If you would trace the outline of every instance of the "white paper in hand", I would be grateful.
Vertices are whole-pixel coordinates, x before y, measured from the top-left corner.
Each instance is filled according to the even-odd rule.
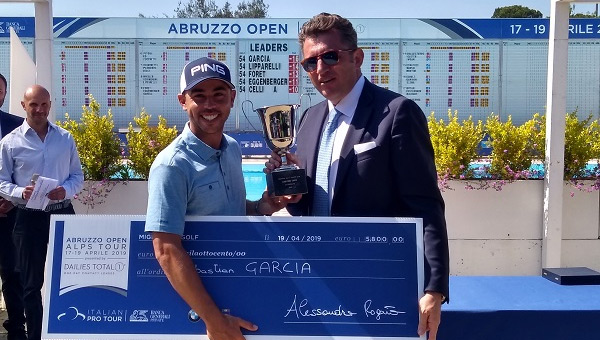
[[[58,186],[58,181],[55,179],[48,178],[41,176],[39,176],[35,183],[34,189],[31,198],[27,202],[26,207],[32,209],[37,209],[41,210],[45,209],[48,204],[50,200],[47,196],[47,193],[54,189]]]

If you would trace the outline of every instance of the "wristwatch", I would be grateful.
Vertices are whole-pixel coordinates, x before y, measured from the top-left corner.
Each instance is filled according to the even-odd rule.
[[[271,214],[267,214],[261,213],[259,207],[262,200],[262,196],[257,202],[256,200],[254,207],[254,211],[255,215],[260,216],[271,216]]]
[[[254,209],[255,216],[256,215],[260,216],[262,215],[259,210],[259,206],[261,202],[262,198],[259,199],[259,200],[255,202]]]

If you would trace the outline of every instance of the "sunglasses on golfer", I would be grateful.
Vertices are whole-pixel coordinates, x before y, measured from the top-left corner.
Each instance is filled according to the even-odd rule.
[[[300,62],[303,68],[307,72],[314,72],[317,68],[318,60],[322,60],[326,65],[331,66],[336,65],[339,61],[339,52],[352,52],[356,50],[356,48],[353,49],[337,50],[329,51],[313,57],[306,58]]]

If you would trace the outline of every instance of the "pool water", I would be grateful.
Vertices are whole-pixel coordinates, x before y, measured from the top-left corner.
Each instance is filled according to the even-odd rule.
[[[261,198],[262,194],[266,188],[266,178],[263,172],[264,164],[260,163],[261,164],[243,164],[242,167],[246,191],[246,198],[249,200],[257,200]],[[481,168],[489,163],[474,163],[470,165],[474,172],[476,178],[481,178],[486,176],[485,172]],[[543,178],[544,172],[543,164],[537,163],[538,164],[533,164],[531,170],[535,170],[533,178]],[[598,163],[588,163],[588,169],[591,173],[595,173],[597,171]]]
[[[264,164],[243,164],[242,167],[244,179],[246,190],[246,199],[254,201],[260,199],[262,195],[266,188],[266,180],[265,173],[263,173]]]
[[[490,162],[472,162],[469,167],[473,172],[474,178],[489,178],[489,174],[487,173],[486,168],[490,166]],[[529,170],[530,172],[529,179],[543,179],[545,175],[545,171],[544,164],[540,162],[533,162]],[[594,161],[588,162],[584,171],[586,177],[594,177],[598,176],[600,170],[598,162]]]
[[[246,189],[246,198],[249,200],[257,200],[261,198],[262,194],[266,188],[266,178],[263,172],[264,164],[242,164],[243,175]],[[129,178],[133,179],[140,178],[130,169],[128,169],[129,173]],[[110,178],[115,180],[121,179],[118,174]]]

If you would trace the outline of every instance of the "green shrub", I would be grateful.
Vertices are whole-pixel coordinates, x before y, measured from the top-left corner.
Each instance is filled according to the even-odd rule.
[[[587,173],[586,168],[588,161],[600,158],[600,125],[598,120],[592,120],[591,113],[586,119],[578,120],[577,111],[566,114],[565,121],[565,138],[564,161],[564,179],[569,180],[593,177],[593,174]],[[542,118],[541,129],[541,139],[545,140],[546,133],[545,129],[546,127],[545,120]],[[544,151],[540,154],[544,159]]]
[[[525,177],[529,170],[538,148],[536,141],[539,141],[540,127],[540,116],[536,113],[532,119],[519,126],[513,125],[511,116],[509,114],[507,122],[501,122],[498,115],[493,114],[489,116],[486,122],[485,128],[490,137],[490,143],[492,148],[491,159],[491,165],[487,172],[495,179],[505,179],[512,180]]]
[[[69,131],[72,135],[76,144],[82,167],[85,179],[98,181],[108,179],[118,174],[123,179],[128,178],[122,162],[122,158],[120,141],[117,135],[113,132],[114,128],[114,123],[112,114],[110,110],[104,115],[99,115],[100,106],[91,94],[89,107],[83,106],[83,111],[80,122],[71,119],[66,112],[64,122],[57,122],[57,124]]]
[[[489,189],[501,190],[504,185],[516,179],[539,178],[537,174],[529,172],[533,161],[545,162],[545,147],[546,127],[545,116],[536,113],[530,120],[519,126],[513,125],[511,116],[506,122],[501,122],[497,115],[491,114],[488,118],[482,132],[480,120],[476,125],[470,118],[459,125],[456,111],[453,116],[449,110],[447,123],[442,120],[436,121],[433,112],[427,121],[435,154],[435,161],[438,172],[438,183],[441,190],[449,189],[448,179],[465,179],[465,189]],[[577,188],[585,191],[600,190],[600,171],[598,167],[590,172],[586,164],[591,160],[600,159],[600,120],[593,120],[591,115],[583,120],[579,120],[576,112],[566,113],[564,163],[565,167],[564,179]],[[490,137],[489,143],[493,151],[489,158],[491,162],[482,168],[484,177],[477,179],[468,169],[469,163],[477,159],[477,146],[486,132]],[[595,179],[594,183],[590,185],[583,183],[580,179]],[[481,179],[493,179],[492,181]]]
[[[577,111],[566,114],[564,162],[565,166],[564,173],[565,179],[581,178],[590,177],[586,172],[586,167],[589,160],[600,158],[600,128],[597,120],[592,120],[591,114],[585,119],[581,121],[577,118]]]
[[[433,111],[429,117],[428,124],[435,155],[435,162],[438,173],[438,178],[450,179],[453,178],[473,178],[473,173],[469,166],[471,162],[477,159],[479,144],[483,137],[483,129],[482,122],[474,123],[471,116],[460,124],[458,120],[458,113],[456,110],[453,115],[449,109],[447,124],[442,118],[437,122]]]
[[[177,131],[175,126],[168,128],[165,117],[159,116],[159,123],[155,128],[148,125],[151,116],[142,109],[140,115],[133,118],[137,127],[136,130],[130,122],[126,137],[127,137],[129,152],[129,166],[137,176],[143,179],[148,179],[150,168],[158,153],[171,143],[177,135]]]

